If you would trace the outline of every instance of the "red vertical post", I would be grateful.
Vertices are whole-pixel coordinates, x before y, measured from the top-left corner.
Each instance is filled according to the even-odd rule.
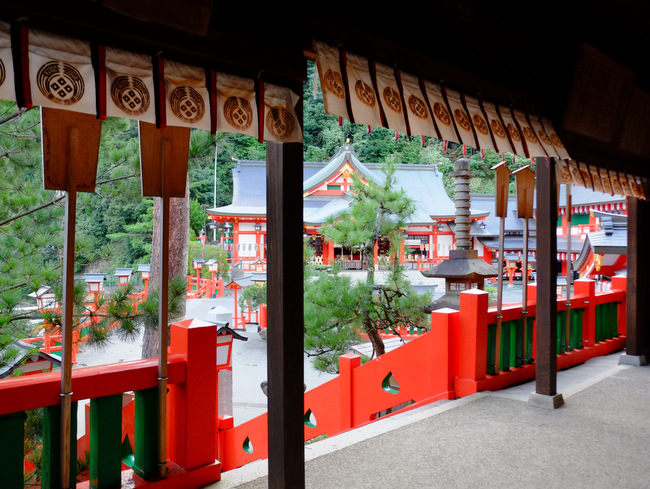
[[[353,398],[352,391],[353,393],[352,371],[356,368],[360,366],[360,356],[352,353],[348,353],[339,357],[339,378],[341,390],[340,405],[340,430],[344,431],[353,427],[353,422],[352,417],[353,411],[352,406]]]
[[[458,353],[458,342],[457,333],[458,311],[446,308],[436,310],[431,312],[431,330],[430,334],[434,335],[431,356],[435,363],[434,370],[438,376],[434,381],[442,380],[448,392],[454,391],[454,379],[457,371]]]
[[[458,354],[458,377],[465,379],[478,380],[485,378],[486,374],[487,350],[487,324],[488,292],[476,289],[460,292],[460,304],[458,338],[458,346],[463,349]]]
[[[259,321],[260,331],[266,329],[267,325],[267,305],[265,304],[260,304],[260,309],[259,307],[260,315]]]
[[[214,464],[216,456],[217,382],[216,357],[216,325],[203,321],[194,319],[171,324],[171,353],[185,355],[187,362],[185,383],[170,385],[170,401],[169,418],[170,422],[169,441],[169,454],[171,459],[180,466],[187,470],[207,465]]]
[[[582,279],[574,280],[574,291],[575,295],[587,295],[587,302],[584,308],[585,311],[583,319],[583,346],[593,346],[595,343],[596,334],[595,291],[595,281],[591,279]]]

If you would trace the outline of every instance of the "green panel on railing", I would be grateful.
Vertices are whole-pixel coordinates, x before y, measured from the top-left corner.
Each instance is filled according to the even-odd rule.
[[[618,336],[618,303],[614,302],[597,305],[596,308],[596,342],[603,341],[607,339],[613,338]]]
[[[24,412],[20,412],[11,414],[0,416],[0,472],[2,479],[2,487],[9,489],[22,489],[24,485],[23,471],[24,465],[24,423],[26,416]]]
[[[567,313],[566,311],[557,311],[557,355],[572,350],[582,348],[582,324],[584,311],[582,308],[570,309],[570,324],[569,337],[567,342],[567,333],[566,329]]]
[[[121,442],[122,422],[122,393],[90,400],[90,487],[94,489],[112,489],[121,487],[121,456],[122,446]]]
[[[487,344],[486,367],[486,372],[491,375],[495,373],[494,369],[495,347],[494,349],[495,342],[496,328],[496,324],[490,324],[487,328]]]
[[[571,333],[570,331],[571,345],[572,349],[579,349],[583,347],[582,342],[583,319],[584,311],[581,307],[577,309],[572,309],[571,312]]]
[[[61,405],[57,405],[44,408],[43,429],[42,481],[42,489],[59,489],[61,486],[61,414]],[[77,402],[71,402],[70,435],[70,487],[76,486],[77,452],[76,434],[77,436]]]
[[[520,367],[527,364],[532,363],[532,355],[533,333],[534,317],[526,317],[527,328],[525,338],[526,344],[524,348],[523,325],[523,318],[520,320],[513,321],[516,325],[516,332],[515,347],[516,359],[515,366]]]
[[[557,342],[556,353],[559,354],[564,353],[566,344],[565,345],[566,331],[566,311],[558,311],[556,316],[557,332]]]
[[[532,342],[534,318],[528,317],[528,328],[526,338],[526,352],[525,361],[522,357],[523,341],[523,320],[519,319],[501,322],[499,365],[499,371],[507,371],[511,368],[515,367],[519,367],[526,363],[532,362]],[[496,328],[496,324],[490,324],[487,331],[488,335],[487,340],[487,359],[486,370],[488,374],[494,375]]]
[[[135,420],[134,461],[133,470],[139,476],[145,479],[149,479],[158,475],[158,463],[157,459],[158,443],[158,420],[159,416],[158,405],[158,388],[152,388],[135,392]]]

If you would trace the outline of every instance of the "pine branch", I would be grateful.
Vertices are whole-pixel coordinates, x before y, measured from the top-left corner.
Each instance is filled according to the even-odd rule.
[[[21,108],[16,112],[12,114],[1,119],[0,120],[0,125],[1,125],[15,118],[20,116],[28,110],[25,108]]]
[[[0,227],[8,224],[16,220],[38,211],[44,208],[51,206],[64,199],[66,195],[63,195],[49,202],[12,217],[0,222]]]

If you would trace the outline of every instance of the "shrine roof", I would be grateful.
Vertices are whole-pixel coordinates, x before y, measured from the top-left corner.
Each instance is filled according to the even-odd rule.
[[[455,216],[455,205],[444,189],[442,176],[434,165],[402,164],[396,166],[395,178],[398,186],[405,190],[408,197],[414,202],[416,210],[409,220],[409,224],[431,225],[435,220],[446,219],[453,220]],[[214,209],[209,209],[209,214],[229,217],[242,216],[258,216],[262,217],[266,215],[266,162],[260,161],[237,160],[237,166],[232,170],[233,178],[233,196],[231,204]],[[380,163],[361,163],[351,151],[343,149],[328,162],[305,162],[303,166],[303,190],[310,191],[323,185],[347,163],[365,179],[374,181],[379,184],[383,183],[385,176]],[[328,217],[339,214],[345,210],[349,204],[350,198],[347,194],[333,195],[324,195],[316,192],[306,196],[304,200],[304,218],[306,223],[315,225],[323,223]],[[472,217],[486,217],[490,212],[482,209],[472,209]]]

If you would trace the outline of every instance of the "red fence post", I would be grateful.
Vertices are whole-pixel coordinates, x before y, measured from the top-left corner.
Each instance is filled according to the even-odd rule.
[[[339,379],[341,391],[340,406],[340,418],[341,422],[340,427],[341,432],[352,428],[352,418],[353,408],[352,404],[353,396],[353,392],[352,371],[360,365],[361,358],[358,354],[348,353],[339,357]]]
[[[216,353],[216,325],[203,321],[194,319],[171,324],[171,353],[185,355],[187,363],[186,378],[184,383],[170,385],[170,406],[169,413],[170,425],[169,454],[171,459],[180,466],[187,470],[215,463],[216,454],[217,384]]]
[[[583,318],[583,346],[587,347],[595,345],[596,331],[596,315],[595,292],[595,280],[583,278],[574,280],[574,295],[586,295],[587,297],[584,308],[585,312]]]
[[[627,315],[626,317],[627,309],[627,277],[622,275],[618,275],[611,278],[612,285],[612,291],[617,290],[624,291],[625,293],[624,298],[618,306],[618,333],[623,336],[627,336]]]
[[[259,330],[261,331],[267,328],[267,305],[265,304],[260,304],[259,313]]]
[[[431,311],[431,331],[429,334],[434,335],[431,359],[435,362],[437,374],[443,377],[447,392],[454,392],[454,379],[457,372],[458,365],[458,311],[447,308]]]
[[[486,377],[487,350],[488,300],[488,292],[476,289],[460,292],[459,330],[458,377],[463,379],[480,380]]]

